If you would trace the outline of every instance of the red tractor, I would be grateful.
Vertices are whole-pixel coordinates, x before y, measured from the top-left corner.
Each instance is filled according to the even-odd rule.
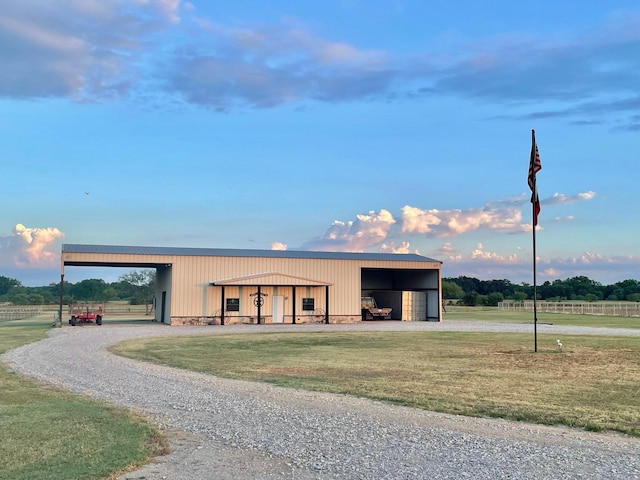
[[[70,320],[69,321],[69,325],[75,326],[79,323],[92,323],[94,322],[98,325],[102,325],[102,319],[105,312],[105,304],[88,304],[84,305],[74,304],[69,307]]]

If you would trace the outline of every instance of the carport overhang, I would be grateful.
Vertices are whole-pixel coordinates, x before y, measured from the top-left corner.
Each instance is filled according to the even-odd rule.
[[[114,267],[137,268],[154,268],[171,266],[171,263],[159,263],[155,262],[131,261],[84,261],[76,260],[64,261],[63,259],[61,273],[64,274],[64,266],[105,267]]]
[[[144,261],[143,259],[122,259],[112,258],[101,260],[97,260],[94,255],[84,253],[66,252],[63,247],[61,259],[59,298],[59,320],[61,324],[62,322],[64,291],[64,283],[65,267],[69,266],[78,267],[105,267],[128,268],[135,268],[152,269],[156,270],[164,268],[169,268],[173,265],[170,263]]]

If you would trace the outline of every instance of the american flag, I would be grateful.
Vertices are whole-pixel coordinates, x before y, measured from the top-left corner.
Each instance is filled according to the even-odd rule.
[[[533,205],[534,212],[533,219],[533,225],[536,226],[538,222],[538,216],[540,212],[540,203],[539,201],[536,183],[536,174],[542,168],[538,149],[535,137],[535,131],[532,129],[532,144],[528,175],[528,184],[532,193],[531,198],[531,202]]]

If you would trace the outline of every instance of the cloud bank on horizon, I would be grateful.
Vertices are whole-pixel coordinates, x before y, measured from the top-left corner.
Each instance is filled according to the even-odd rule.
[[[15,267],[23,269],[32,268],[36,269],[59,266],[60,258],[60,244],[64,234],[58,229],[53,227],[39,228],[30,228],[18,223],[14,228],[11,236],[0,237],[0,267],[4,269]]]
[[[301,245],[297,250],[361,252],[370,251],[378,252],[427,254],[445,262],[447,276],[467,275],[482,278],[503,278],[501,267],[505,266],[525,274],[531,267],[531,256],[520,251],[505,256],[485,250],[481,242],[470,252],[464,253],[454,247],[453,241],[455,237],[479,230],[496,230],[509,234],[528,234],[531,230],[531,224],[523,223],[520,207],[529,202],[525,195],[511,200],[490,202],[481,208],[465,210],[426,210],[410,206],[403,207],[400,215],[396,217],[389,211],[384,209],[356,215],[356,220],[346,221],[334,221],[324,234]],[[4,270],[36,269],[53,272],[59,265],[61,244],[64,234],[56,227],[34,228],[17,224],[10,236],[0,237],[0,267]],[[597,275],[614,266],[624,266],[635,268],[640,265],[640,257],[626,256],[607,256],[585,252],[582,256],[562,259],[540,259],[540,278],[548,280],[559,278],[565,272],[578,270]],[[566,204],[595,198],[595,191],[571,195],[555,194],[541,202],[548,205]],[[449,239],[433,248],[429,253],[409,248],[411,236],[423,236],[432,240]],[[291,248],[283,242],[275,241],[271,243],[272,250],[286,250]]]

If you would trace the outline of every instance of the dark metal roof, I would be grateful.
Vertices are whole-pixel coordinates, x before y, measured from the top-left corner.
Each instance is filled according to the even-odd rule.
[[[200,256],[223,257],[255,257],[278,258],[307,259],[369,260],[390,261],[442,262],[416,254],[370,253],[336,252],[313,251],[279,250],[235,249],[208,248],[172,247],[98,245],[74,244],[62,244],[62,252],[75,253],[120,254],[151,255]]]

